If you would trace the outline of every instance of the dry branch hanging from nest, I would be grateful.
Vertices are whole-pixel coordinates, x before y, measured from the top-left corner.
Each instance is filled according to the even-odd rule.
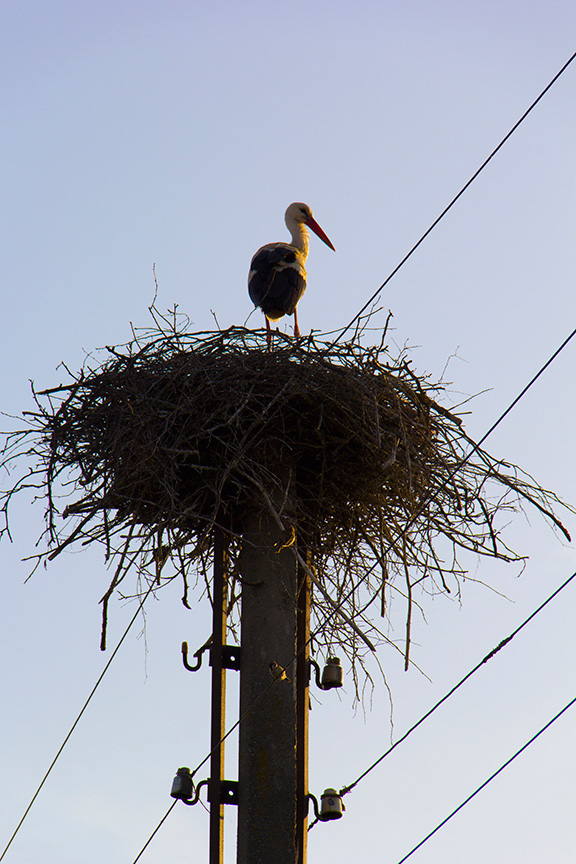
[[[431,592],[453,590],[464,571],[457,556],[464,550],[512,561],[518,558],[502,541],[496,522],[499,512],[529,501],[567,535],[551,508],[558,500],[513,466],[497,462],[479,448],[466,462],[474,445],[463,430],[461,420],[434,401],[440,389],[414,373],[405,355],[394,361],[383,346],[363,347],[358,340],[333,346],[311,337],[297,341],[278,334],[273,352],[265,350],[264,333],[241,328],[193,334],[181,333],[175,325],[147,331],[119,350],[110,348],[103,364],[85,368],[68,383],[35,395],[37,410],[27,416],[30,428],[9,437],[5,452],[5,465],[26,454],[34,460],[34,468],[5,495],[4,513],[14,492],[35,482],[46,499],[46,550],[38,558],[53,558],[72,543],[102,542],[116,571],[103,599],[105,624],[108,599],[129,571],[159,586],[179,575],[183,580],[186,605],[191,574],[208,572],[214,530],[220,519],[230,529],[233,578],[241,542],[241,515],[249,508],[271,508],[289,532],[296,524],[304,528],[317,586],[312,604],[318,643],[342,647],[352,659],[358,658],[358,632],[348,625],[351,618],[375,641],[389,640],[366,611],[373,599],[384,617],[390,590],[406,596],[408,603],[406,657],[415,584]],[[284,500],[288,482],[297,492],[297,512],[286,514],[276,502]],[[340,604],[345,617],[334,614],[333,603]]]

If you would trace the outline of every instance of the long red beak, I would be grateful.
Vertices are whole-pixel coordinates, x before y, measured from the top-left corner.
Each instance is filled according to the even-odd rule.
[[[334,246],[325,233],[315,220],[311,217],[306,221],[306,225],[327,245],[334,251],[336,251]]]

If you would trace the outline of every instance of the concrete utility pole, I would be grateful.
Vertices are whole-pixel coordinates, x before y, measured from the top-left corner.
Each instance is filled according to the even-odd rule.
[[[293,547],[283,547],[288,538],[270,513],[260,512],[247,517],[243,523],[241,645],[239,767],[238,864],[304,864],[306,843],[307,783],[308,678],[307,647],[279,680],[271,684],[270,662],[283,667],[291,663],[306,639],[308,616],[308,584],[302,581]]]
[[[215,531],[214,548],[213,593],[212,601],[213,609],[213,629],[210,659],[212,670],[211,752],[210,763],[209,799],[210,803],[209,864],[221,864],[223,859],[224,823],[224,805],[222,795],[222,782],[224,778],[225,745],[223,740],[225,733],[226,681],[226,666],[223,655],[226,641],[228,593],[227,578],[227,541],[223,531],[219,529]]]

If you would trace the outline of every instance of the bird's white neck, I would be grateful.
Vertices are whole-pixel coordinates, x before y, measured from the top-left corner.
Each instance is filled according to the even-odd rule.
[[[291,221],[286,225],[291,234],[291,245],[295,246],[302,254],[305,260],[307,256],[309,248],[309,233],[306,225],[295,220]]]

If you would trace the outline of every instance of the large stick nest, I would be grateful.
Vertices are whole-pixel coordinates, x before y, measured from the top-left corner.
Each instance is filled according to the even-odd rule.
[[[498,513],[529,501],[566,534],[551,508],[557,499],[513,466],[497,462],[470,441],[459,418],[436,402],[441,388],[416,375],[405,355],[393,361],[383,344],[365,348],[358,341],[333,345],[311,337],[297,341],[277,333],[273,350],[266,350],[263,333],[235,327],[225,331],[188,334],[157,319],[162,329],[148,330],[120,349],[108,349],[104,362],[88,364],[66,384],[35,394],[37,410],[27,415],[28,429],[9,436],[4,465],[25,454],[34,458],[34,467],[5,496],[6,527],[8,502],[16,490],[36,484],[47,501],[45,548],[38,559],[53,558],[72,543],[102,542],[116,570],[103,600],[105,625],[109,597],[132,569],[150,585],[182,576],[186,604],[191,573],[208,573],[213,537],[218,525],[229,533],[232,575],[238,576],[237,562],[242,540],[242,518],[248,511],[265,510],[286,528],[287,544],[297,528],[304,538],[316,584],[313,607],[317,641],[330,649],[337,645],[355,659],[363,642],[392,641],[368,615],[367,606],[378,598],[377,610],[386,618],[391,591],[407,597],[408,611],[403,649],[407,661],[415,584],[431,592],[458,590],[458,578],[465,573],[458,556],[463,550],[508,560],[518,559],[499,537]],[[233,586],[231,606],[239,589]]]

